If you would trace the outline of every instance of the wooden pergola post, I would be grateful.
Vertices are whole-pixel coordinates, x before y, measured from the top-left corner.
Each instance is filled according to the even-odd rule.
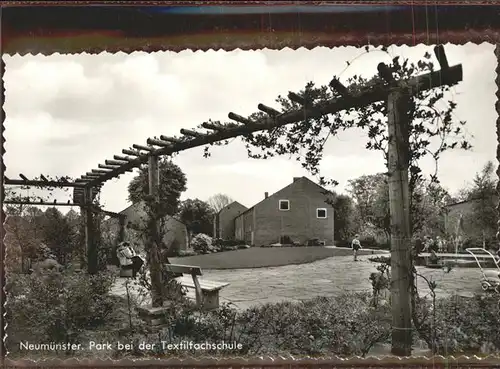
[[[148,168],[149,192],[150,200],[152,203],[152,208],[148,209],[147,236],[147,243],[146,247],[151,279],[151,284],[152,288],[151,292],[152,298],[152,307],[159,307],[163,306],[163,282],[160,257],[157,242],[159,236],[157,204],[159,200],[159,174],[158,165],[159,157],[155,155],[149,155],[148,160]]]
[[[392,354],[400,356],[411,356],[412,341],[411,320],[411,265],[411,238],[410,215],[409,186],[409,123],[408,119],[409,97],[405,90],[395,87],[388,94],[388,173],[391,238],[391,298],[392,320]]]
[[[93,212],[92,205],[92,199],[93,191],[92,187],[86,187],[84,190],[84,201],[85,203],[83,208],[84,212],[85,222],[85,238],[87,257],[87,270],[90,275],[98,273],[98,255],[97,244],[95,241],[95,232]]]
[[[125,239],[125,223],[126,217],[124,216],[120,216],[118,217],[119,223],[119,228],[118,239],[118,243],[120,243],[124,241]]]

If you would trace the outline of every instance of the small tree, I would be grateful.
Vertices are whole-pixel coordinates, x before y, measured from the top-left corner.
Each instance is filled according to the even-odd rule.
[[[59,210],[54,207],[46,209],[44,216],[44,241],[57,258],[58,262],[64,265],[67,261],[73,250],[74,241],[76,238],[75,231],[70,224],[67,219]]]
[[[220,193],[210,197],[207,201],[207,202],[212,208],[215,213],[217,213],[222,209],[234,201],[234,200],[227,195],[225,194]]]
[[[214,211],[211,206],[207,203],[198,199],[187,199],[181,203],[179,213],[179,220],[185,224],[188,230],[190,235],[195,235],[200,233],[207,234],[211,234],[213,227],[213,223]]]
[[[356,203],[356,206],[359,224],[358,228],[363,229],[370,224],[377,230],[383,233],[388,241],[390,234],[390,217],[388,199],[388,185],[386,176],[382,173],[373,175],[365,175],[358,178],[348,181],[348,190]]]

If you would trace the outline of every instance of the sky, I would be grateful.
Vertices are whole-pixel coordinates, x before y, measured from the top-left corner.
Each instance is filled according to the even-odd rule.
[[[148,137],[163,135],[178,135],[181,128],[194,128],[208,119],[227,121],[227,113],[232,112],[245,116],[257,111],[258,102],[276,108],[276,96],[301,90],[309,80],[319,85],[327,84],[335,74],[343,81],[356,73],[369,77],[377,73],[378,62],[390,62],[391,57],[379,51],[365,53],[363,48],[343,47],[318,49],[240,51],[197,51],[118,54],[103,53],[98,55],[5,56],[6,118],[6,153],[4,158],[9,178],[18,178],[21,172],[29,178],[41,175],[79,177],[133,144],[145,144]],[[452,99],[458,104],[454,118],[467,121],[466,127],[473,150],[468,152],[456,150],[445,154],[440,161],[438,175],[443,185],[453,193],[470,183],[473,176],[489,160],[495,160],[496,143],[495,124],[497,115],[494,109],[496,98],[494,45],[485,43],[478,45],[470,43],[464,45],[444,45],[450,66],[462,63],[464,75],[463,82],[453,88]],[[262,200],[265,192],[273,193],[288,185],[297,176],[310,176],[294,158],[282,157],[266,160],[249,159],[242,141],[234,140],[229,146],[211,148],[212,156],[207,159],[203,157],[203,147],[182,152],[172,159],[186,173],[188,189],[181,197],[205,200],[217,193],[223,193],[249,207]],[[348,180],[367,174],[374,174],[385,170],[382,153],[365,150],[366,132],[354,129],[330,138],[325,147],[325,156],[321,164],[321,175],[339,181],[336,192],[345,192]],[[127,186],[134,174],[130,173],[105,183],[100,200],[106,210],[118,212],[127,207]],[[427,51],[432,54],[432,46],[419,45],[415,47],[389,47],[390,53],[416,61]],[[70,192],[58,192],[51,198],[66,202],[70,198]],[[424,161],[422,165],[425,173],[433,173],[433,161]],[[23,190],[22,195],[35,194],[35,190]]]

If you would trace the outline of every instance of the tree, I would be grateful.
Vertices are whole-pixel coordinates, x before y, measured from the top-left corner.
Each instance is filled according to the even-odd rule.
[[[207,200],[207,202],[213,209],[215,213],[217,213],[222,209],[233,202],[234,200],[227,195],[225,194],[220,193],[212,196]]]
[[[186,190],[186,178],[181,169],[168,158],[149,157],[148,165],[142,165],[137,176],[133,178],[128,187],[129,199],[132,203],[144,205],[144,216],[140,223],[133,226],[144,240],[146,256],[146,263],[149,267],[149,275],[153,308],[163,306],[164,289],[162,263],[169,263],[168,256],[168,247],[164,242],[167,231],[168,217],[173,216],[179,209],[181,193]],[[149,163],[154,164],[157,170],[152,170],[153,174],[158,176],[158,184],[156,193],[151,197],[149,186]]]
[[[377,230],[382,232],[388,240],[390,236],[390,224],[389,201],[388,184],[386,175],[382,173],[371,175],[365,175],[358,178],[348,181],[348,190],[355,202],[359,222],[358,226],[361,230],[371,226]]]
[[[447,190],[442,187],[439,183],[435,182],[428,183],[424,180],[420,180],[417,186],[416,185],[410,197],[411,225],[413,234],[417,234],[421,233],[425,235],[437,236],[438,235],[442,236],[445,232],[445,223],[446,205],[450,202],[451,198]]]
[[[472,186],[461,191],[464,200],[473,202],[472,212],[468,214],[464,214],[465,221],[469,226],[469,238],[474,239],[478,242],[482,242],[484,246],[488,246],[495,239],[495,235],[497,231],[497,224],[498,216],[496,208],[497,204],[495,169],[492,162],[488,161],[484,166],[481,171],[475,174],[473,181]]]
[[[181,203],[179,214],[179,218],[186,226],[190,233],[195,235],[200,233],[209,234],[213,231],[213,226],[214,210],[208,203],[197,199],[187,199]]]
[[[178,212],[181,194],[186,190],[186,185],[187,181],[185,176],[180,167],[175,164],[168,158],[163,158],[159,160],[158,168],[160,181],[159,190],[159,203],[158,216],[161,217],[168,215],[172,216]],[[149,193],[149,182],[148,165],[142,165],[137,176],[135,176],[129,184],[128,189],[129,194],[128,199],[134,204],[146,201]]]
[[[56,208],[52,207],[47,209],[44,214],[44,233],[43,238],[45,243],[54,254],[56,256],[59,263],[64,265],[73,251],[73,247],[75,238],[75,231],[70,224],[65,216]]]
[[[336,195],[334,199],[331,204],[334,209],[334,236],[335,240],[344,241],[348,240],[352,236],[354,232],[354,205],[353,201],[349,196],[345,195]]]

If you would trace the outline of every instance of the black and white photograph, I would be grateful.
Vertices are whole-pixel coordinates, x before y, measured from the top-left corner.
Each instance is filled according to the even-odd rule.
[[[497,164],[495,56],[493,43],[455,45],[448,43],[435,45],[342,47],[309,49],[155,52],[5,56],[5,172],[7,335],[5,341],[9,359],[60,358],[247,357],[290,355],[297,357],[410,355],[485,355],[500,353],[500,251],[496,237],[498,227]]]

